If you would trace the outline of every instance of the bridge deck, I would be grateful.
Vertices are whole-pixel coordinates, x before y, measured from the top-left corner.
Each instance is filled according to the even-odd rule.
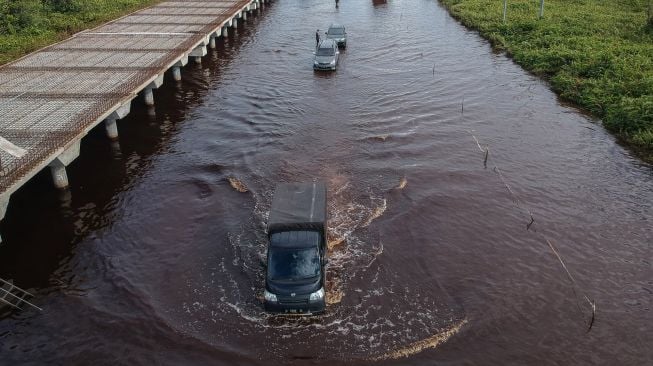
[[[198,47],[205,47],[212,36],[220,34],[221,28],[257,0],[198,0],[192,1],[170,1],[136,12],[93,29],[79,33],[64,41],[38,51],[0,68],[0,196],[6,203],[8,196],[28,179],[50,163],[69,146],[76,143],[92,128],[133,98],[171,67],[176,65]],[[4,208],[0,207],[0,220],[4,215]]]

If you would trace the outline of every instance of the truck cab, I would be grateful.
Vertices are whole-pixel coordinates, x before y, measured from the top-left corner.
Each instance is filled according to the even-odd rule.
[[[268,221],[268,237],[266,275],[264,298],[264,305],[267,312],[275,313],[309,315],[324,312],[326,308],[325,290],[327,255],[326,238],[327,220],[326,197],[326,186],[322,183],[301,183],[279,184],[276,188]]]

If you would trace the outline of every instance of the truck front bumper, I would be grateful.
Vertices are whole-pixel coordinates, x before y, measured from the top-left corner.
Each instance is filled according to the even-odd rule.
[[[276,302],[265,301],[264,306],[266,311],[271,313],[280,314],[305,315],[312,315],[321,313],[326,310],[326,305],[324,300],[310,301],[308,299],[304,300],[290,301],[285,301],[282,299]]]

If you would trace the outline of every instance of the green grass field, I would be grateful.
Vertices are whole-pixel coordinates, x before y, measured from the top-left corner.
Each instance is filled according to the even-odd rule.
[[[522,67],[548,80],[554,90],[567,100],[573,102],[602,119],[605,127],[630,146],[646,160],[653,161],[653,21],[648,0],[545,0],[544,18],[538,19],[540,0],[507,0],[507,22],[502,21],[503,0],[439,0],[453,15],[468,27],[478,30],[482,36],[490,40],[495,48],[504,50]]]
[[[64,39],[74,33],[100,24],[157,2],[159,0],[0,0],[0,65],[7,63],[37,49]]]

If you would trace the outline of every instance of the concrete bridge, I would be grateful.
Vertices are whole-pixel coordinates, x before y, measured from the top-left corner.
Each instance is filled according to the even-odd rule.
[[[11,203],[11,195],[36,174],[46,167],[50,168],[55,187],[63,189],[69,185],[65,167],[79,156],[81,139],[92,129],[103,122],[109,140],[118,138],[117,120],[125,117],[130,111],[131,101],[140,94],[148,105],[154,105],[153,89],[159,88],[163,82],[164,73],[170,70],[175,80],[181,80],[181,68],[191,60],[199,64],[209,48],[214,48],[216,37],[228,37],[227,28],[246,20],[249,13],[260,10],[269,0],[178,0],[164,2],[118,19],[91,30],[83,31],[64,41],[31,54],[0,68],[0,221],[4,218],[7,209]]]

